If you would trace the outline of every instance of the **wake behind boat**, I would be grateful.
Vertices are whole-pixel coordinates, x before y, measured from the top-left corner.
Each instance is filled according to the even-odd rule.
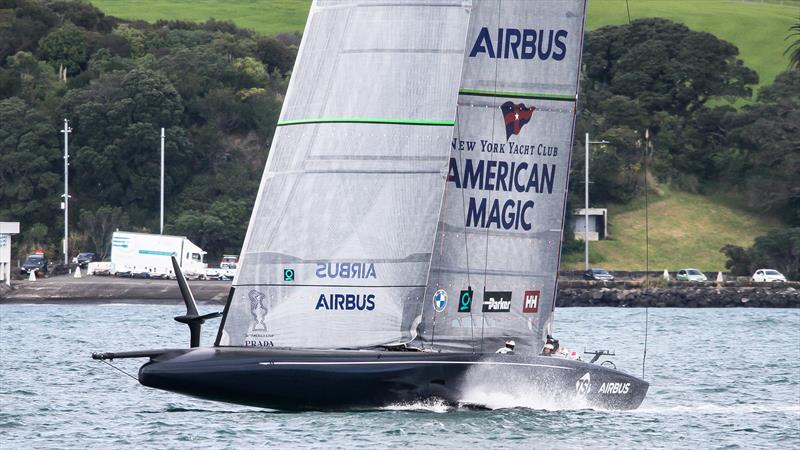
[[[474,392],[525,392],[579,407],[630,409],[641,405],[648,383],[609,367],[556,356],[541,356],[551,334],[576,106],[586,0],[501,1],[487,0],[431,0],[424,2],[348,0],[315,0],[311,10],[241,254],[240,268],[233,283],[214,347],[198,349],[201,324],[218,314],[201,315],[173,259],[188,313],[175,319],[190,326],[192,349],[97,354],[95,358],[150,357],[138,375],[144,385],[208,399],[280,409],[331,409],[376,406],[434,398],[460,404]],[[513,340],[505,354],[494,352]]]

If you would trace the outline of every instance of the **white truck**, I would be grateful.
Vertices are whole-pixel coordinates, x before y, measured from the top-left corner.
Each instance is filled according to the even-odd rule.
[[[170,257],[174,255],[187,278],[204,278],[205,270],[208,266],[204,261],[206,252],[185,237],[143,233],[115,231],[112,236],[111,259],[111,275],[147,278],[175,278]]]

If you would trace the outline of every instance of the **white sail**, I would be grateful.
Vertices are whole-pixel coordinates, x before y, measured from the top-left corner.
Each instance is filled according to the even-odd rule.
[[[551,323],[556,287],[582,47],[586,0],[475,0],[469,26],[456,125],[451,143],[450,168],[436,239],[418,345],[445,351],[495,351],[507,337],[515,340],[520,353],[539,353]]]
[[[419,306],[424,295],[449,156],[471,2],[458,0],[395,1],[315,0],[310,13],[242,251],[241,263],[216,345],[306,348],[359,348],[412,340],[421,312]]]

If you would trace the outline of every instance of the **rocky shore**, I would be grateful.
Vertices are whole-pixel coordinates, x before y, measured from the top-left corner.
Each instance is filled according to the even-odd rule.
[[[729,283],[719,286],[710,284],[700,285],[686,283],[643,288],[640,282],[601,283],[572,280],[562,280],[559,284],[557,307],[582,307],[593,306],[616,307],[681,307],[685,308],[708,307],[751,307],[800,308],[800,283],[793,282],[782,284],[755,286]],[[119,303],[178,304],[183,303],[175,280],[148,280],[91,276],[78,279],[67,276],[58,276],[34,281],[16,281],[11,289],[0,287],[0,303]],[[230,287],[230,282],[214,281],[193,281],[190,285],[196,300],[202,303],[225,304]]]
[[[790,286],[748,287],[712,287],[708,286],[696,287],[683,285],[679,286],[648,288],[613,288],[593,286],[579,287],[560,287],[557,299],[557,307],[586,306],[627,307],[670,307],[693,308],[712,307],[716,308],[741,307],[800,308],[800,289]]]

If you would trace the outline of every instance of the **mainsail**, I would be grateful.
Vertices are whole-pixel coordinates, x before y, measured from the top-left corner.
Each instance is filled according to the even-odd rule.
[[[448,177],[438,228],[419,336],[415,344],[443,351],[495,351],[507,337],[516,340],[518,353],[539,353],[550,330],[554,304],[581,57],[586,0],[475,0],[471,15],[454,134],[452,138]]]
[[[217,345],[304,348],[358,348],[412,341],[420,317],[449,157],[471,2],[459,0],[402,1],[314,0],[243,247],[240,266],[217,339]]]

